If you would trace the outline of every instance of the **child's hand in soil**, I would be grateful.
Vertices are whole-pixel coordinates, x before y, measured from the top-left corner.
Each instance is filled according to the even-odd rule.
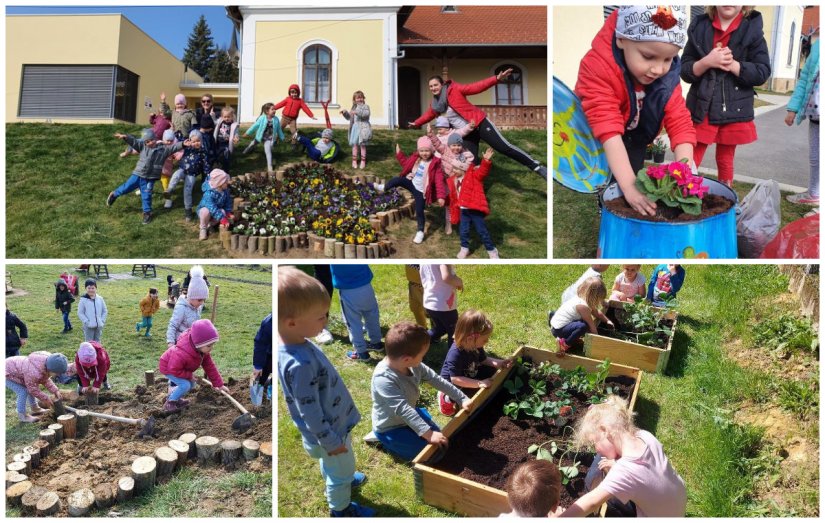
[[[598,466],[599,470],[605,473],[607,473],[614,464],[615,466],[615,461],[616,460],[603,458],[599,461]]]
[[[441,433],[442,432],[430,430],[422,436],[428,443],[436,445],[442,447],[448,447],[448,438]]]
[[[625,199],[632,208],[641,214],[647,216],[653,216],[656,212],[656,204],[650,200],[636,188],[635,183],[626,188],[622,187]]]
[[[500,365],[500,366],[506,369],[510,369],[514,362],[513,358],[508,358],[503,360],[502,361]]]
[[[328,453],[329,456],[333,456],[341,454],[348,452],[348,448],[347,450],[346,444],[342,444],[341,446],[329,452]]]
[[[46,409],[53,407],[53,401],[47,398],[45,399],[38,399],[38,403],[43,407],[48,408]]]

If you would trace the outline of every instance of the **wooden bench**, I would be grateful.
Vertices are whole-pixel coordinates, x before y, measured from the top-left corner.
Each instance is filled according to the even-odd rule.
[[[155,278],[157,277],[156,273],[156,269],[154,264],[133,264],[132,272],[132,276],[136,276],[140,275],[144,278],[150,277]]]
[[[106,278],[106,279],[110,278],[107,264],[92,264],[92,269],[94,272],[97,279]]]

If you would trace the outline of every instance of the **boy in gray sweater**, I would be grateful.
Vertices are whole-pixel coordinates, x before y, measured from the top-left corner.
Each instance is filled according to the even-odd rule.
[[[301,433],[304,448],[310,456],[320,461],[320,468],[326,484],[326,495],[332,517],[369,517],[375,515],[376,510],[351,502],[351,487],[360,487],[366,480],[366,475],[356,471],[350,432],[362,418],[339,373],[320,349],[308,339],[317,335],[326,325],[330,301],[329,294],[320,282],[294,267],[282,267],[278,267],[278,377],[291,418]]]
[[[410,322],[400,322],[391,328],[385,338],[386,357],[375,367],[371,383],[373,433],[384,449],[406,460],[412,460],[429,443],[446,447],[449,442],[426,409],[415,407],[420,395],[421,382],[427,382],[445,395],[458,400],[463,408],[469,411],[472,407],[472,401],[458,388],[444,379],[422,362],[430,346],[430,335],[425,328]]]

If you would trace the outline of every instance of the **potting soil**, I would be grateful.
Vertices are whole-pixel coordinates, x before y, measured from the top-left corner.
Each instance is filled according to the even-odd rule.
[[[619,339],[627,339],[619,334],[622,332],[638,334],[631,325],[624,321],[624,310],[613,307],[609,307],[605,315],[613,322],[616,328],[612,329],[603,323],[599,324],[598,329],[598,334],[604,336]],[[667,334],[659,332],[653,338],[650,343],[644,345],[661,349],[666,349],[670,338]],[[664,319],[659,322],[660,326],[672,329],[674,321],[670,319]]]
[[[706,194],[702,200],[702,212],[698,215],[684,213],[679,207],[669,207],[658,201],[655,216],[643,215],[631,207],[623,196],[609,200],[604,202],[605,207],[614,214],[621,217],[654,222],[664,222],[677,223],[692,222],[727,212],[733,206],[734,202],[720,195],[712,194]]]

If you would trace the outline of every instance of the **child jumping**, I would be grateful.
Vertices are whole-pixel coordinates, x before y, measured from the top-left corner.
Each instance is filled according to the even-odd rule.
[[[174,346],[167,349],[159,360],[159,371],[169,379],[172,390],[162,409],[167,412],[177,412],[189,405],[189,401],[183,398],[195,384],[194,372],[201,367],[214,388],[226,392],[230,392],[224,384],[220,373],[210,355],[215,345],[219,340],[219,334],[210,320],[202,319],[194,322],[189,330],[181,334]]]
[[[490,387],[492,383],[490,379],[498,368],[509,368],[512,364],[512,359],[500,359],[487,356],[484,347],[491,337],[493,330],[493,325],[483,312],[470,309],[461,314],[456,324],[455,333],[455,343],[450,347],[441,369],[440,376],[458,387],[470,397],[479,389]],[[455,415],[456,409],[455,400],[439,391],[438,396],[440,410],[443,415],[448,416]]]
[[[599,319],[612,327],[613,323],[602,313],[607,295],[606,288],[601,278],[591,277],[586,280],[579,286],[576,297],[562,304],[560,308],[554,313],[550,321],[552,335],[558,339],[559,352],[563,353],[568,351],[571,345],[581,338],[586,332],[597,333],[597,328],[594,319]]]
[[[679,76],[680,68],[679,51],[686,43],[687,10],[686,6],[621,6],[611,14],[593,41],[592,48],[581,61],[575,90],[594,135],[603,145],[609,166],[630,206],[643,215],[655,215],[656,205],[635,187],[636,174],[643,166],[647,146],[658,136],[662,126],[666,129],[677,160],[685,158],[692,159],[696,136],[690,114],[683,99]]]
[[[221,116],[215,124],[214,133],[214,143],[215,163],[220,163],[224,171],[229,172],[231,165],[231,157],[234,151],[234,147],[239,141],[239,125],[235,120],[235,111],[231,106],[225,106],[221,112]]]
[[[342,313],[349,335],[354,350],[347,351],[346,355],[348,359],[360,361],[370,361],[369,352],[384,352],[384,346],[381,340],[379,309],[374,290],[372,286],[373,273],[368,265],[330,265],[333,287],[339,291]],[[368,344],[364,337],[365,328],[370,340]]]
[[[277,268],[278,278],[278,378],[290,416],[300,432],[304,448],[312,458],[319,460],[331,517],[370,517],[375,515],[375,510],[351,501],[351,489],[362,485],[367,479],[363,473],[356,471],[355,456],[352,446],[351,431],[360,420],[361,416],[341,376],[324,354],[310,339],[320,333],[327,321],[331,298],[322,283],[294,267],[282,266]]]
[[[561,513],[559,506],[561,486],[561,477],[558,469],[552,461],[536,459],[523,463],[516,468],[507,480],[506,489],[508,502],[512,511],[499,517],[544,518],[552,514],[557,515]]]
[[[107,380],[107,375],[110,368],[110,361],[108,353],[102,345],[95,341],[81,343],[75,357],[75,368],[79,382],[78,391],[79,394],[84,394],[91,389],[92,393],[97,394],[102,386]]]
[[[145,337],[151,337],[150,332],[153,321],[153,316],[159,309],[159,303],[158,292],[156,288],[150,288],[148,294],[139,302],[142,317],[142,321],[136,323],[136,330],[139,335],[142,328],[146,328]]]
[[[189,134],[188,146],[184,148],[178,170],[174,173],[164,194],[166,208],[172,207],[171,193],[183,177],[184,181],[183,195],[186,221],[192,221],[194,214],[192,208],[193,204],[192,193],[198,174],[206,178],[212,169],[212,164],[208,153],[203,145],[203,134],[197,130],[192,130]]]
[[[373,434],[386,451],[406,461],[412,460],[429,443],[443,447],[447,447],[448,441],[425,408],[416,406],[420,397],[421,382],[427,382],[443,394],[456,399],[464,409],[471,410],[472,402],[459,388],[442,378],[422,362],[430,346],[430,336],[426,329],[410,322],[401,322],[392,327],[386,337],[386,356],[376,367],[373,373],[371,386]]]
[[[646,285],[645,277],[640,273],[641,265],[630,264],[626,264],[622,266],[622,271],[616,276],[610,297],[610,300],[614,300],[626,302],[633,302],[636,296],[640,296],[644,297],[646,294]]]
[[[453,175],[446,181],[449,189],[450,220],[453,225],[459,224],[459,231],[461,248],[456,256],[460,259],[464,259],[470,254],[470,227],[472,226],[480,237],[490,259],[499,259],[499,254],[493,242],[484,220],[490,212],[489,205],[484,190],[483,181],[490,172],[493,150],[489,147],[483,155],[481,165],[477,167],[472,164],[463,172],[463,163],[457,162],[453,164]]]
[[[688,29],[688,39],[682,55],[681,78],[691,84],[686,101],[695,125],[697,143],[693,157],[696,166],[700,166],[709,144],[716,143],[716,161],[719,181],[730,187],[733,183],[735,150],[737,145],[751,143],[757,139],[754,117],[754,88],[764,84],[771,74],[771,61],[767,43],[763,35],[762,15],[750,6],[706,6],[704,14],[693,18]]]
[[[276,110],[273,103],[266,103],[262,106],[261,113],[252,126],[245,132],[245,136],[255,133],[254,140],[244,149],[243,154],[247,154],[251,152],[258,143],[263,143],[267,164],[267,171],[273,172],[272,153],[272,148],[274,143],[284,140],[284,136],[280,122],[276,115]]]
[[[55,285],[56,290],[55,295],[55,308],[61,312],[64,326],[62,333],[65,334],[74,329],[73,328],[70,320],[71,304],[76,300],[69,289],[66,281],[62,279],[58,279]]]
[[[16,394],[16,407],[19,420],[24,423],[31,423],[39,421],[38,417],[27,414],[26,409],[27,403],[33,415],[43,414],[47,411],[37,405],[37,399],[43,407],[51,407],[54,402],[39,389],[42,384],[53,396],[55,401],[62,399],[60,392],[51,378],[66,372],[68,368],[67,358],[62,354],[57,353],[53,354],[43,351],[37,351],[25,356],[14,356],[6,359],[5,363],[6,377],[6,387]]]
[[[229,174],[219,169],[213,169],[202,186],[203,195],[197,209],[200,226],[199,240],[207,240],[209,227],[219,223],[220,229],[227,230],[234,218],[232,211],[233,201],[229,188]]]
[[[288,96],[276,104],[273,109],[277,110],[283,108],[281,120],[281,125],[283,130],[289,128],[292,139],[293,149],[297,141],[297,119],[301,110],[311,118],[316,121],[317,119],[312,112],[300,96],[300,87],[296,84],[291,84],[288,89]]]
[[[369,121],[370,113],[370,108],[365,102],[365,96],[363,92],[359,90],[354,92],[353,97],[353,104],[350,111],[342,110],[341,113],[349,122],[349,143],[352,147],[352,169],[359,168],[358,155],[360,149],[360,169],[365,169],[366,163],[366,147],[368,143],[372,138],[372,129]]]

